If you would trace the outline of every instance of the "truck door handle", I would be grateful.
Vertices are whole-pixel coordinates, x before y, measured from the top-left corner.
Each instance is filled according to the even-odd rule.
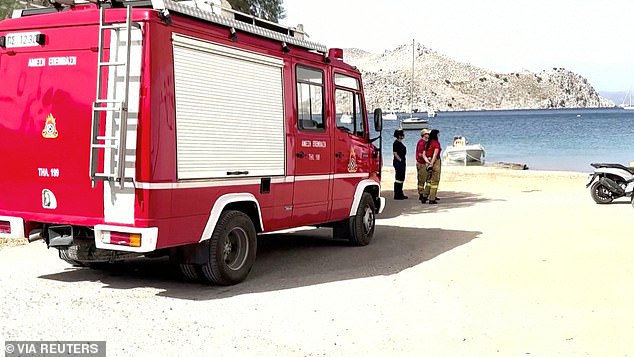
[[[303,151],[299,151],[301,152],[296,153],[296,157],[299,158],[304,158],[305,156],[304,152]]]
[[[336,158],[343,158],[344,156],[345,155],[341,152],[337,152],[335,155]]]

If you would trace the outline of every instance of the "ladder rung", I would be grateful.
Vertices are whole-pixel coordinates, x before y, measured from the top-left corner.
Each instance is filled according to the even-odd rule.
[[[103,173],[95,173],[94,176],[98,178],[115,178],[115,175]]]
[[[98,111],[119,111],[122,110],[118,107],[94,107],[93,110]]]
[[[112,149],[116,149],[120,148],[116,145],[102,144],[92,144],[91,147],[94,148]]]
[[[101,29],[127,29],[126,23],[102,23],[101,25]],[[141,25],[139,23],[133,22],[132,22],[130,27],[134,27],[140,29],[141,29]]]
[[[114,24],[102,24],[101,28],[102,30],[109,29],[126,29],[127,27],[125,23],[118,24]]]
[[[125,66],[126,64],[126,62],[98,62],[99,66]]]
[[[95,103],[121,103],[121,101],[120,100],[110,99],[100,99],[100,98],[96,100]]]
[[[104,136],[97,136],[96,139],[99,140],[118,140],[120,139],[116,137]]]

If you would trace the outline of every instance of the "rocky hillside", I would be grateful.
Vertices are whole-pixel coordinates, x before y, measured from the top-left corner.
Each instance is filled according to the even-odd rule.
[[[562,68],[554,68],[537,73],[525,71],[514,73],[497,73],[467,64],[457,62],[430,49],[418,44],[415,51],[414,92],[413,105],[414,111],[426,111],[428,107],[438,111],[494,109],[518,109],[604,107],[615,106],[611,100],[601,97],[584,77]],[[402,112],[410,112],[410,87],[412,83],[412,44],[398,46],[393,50],[378,54],[371,53],[356,49],[344,49],[345,61],[356,66],[362,71],[367,98],[367,105],[371,108],[380,107],[386,110],[391,109]]]

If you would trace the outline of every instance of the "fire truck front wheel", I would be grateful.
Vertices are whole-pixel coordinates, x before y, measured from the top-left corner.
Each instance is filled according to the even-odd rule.
[[[350,242],[355,245],[362,246],[368,245],[372,240],[375,227],[375,213],[376,211],[373,196],[369,193],[364,191],[355,215],[352,219],[351,225],[351,230],[349,238]]]
[[[246,278],[252,267],[255,260],[256,252],[256,231],[253,223],[249,217],[244,212],[229,210],[222,213],[211,237],[209,247],[210,251],[208,263],[199,267],[199,274],[207,282],[219,285],[231,285],[236,284],[242,281]]]

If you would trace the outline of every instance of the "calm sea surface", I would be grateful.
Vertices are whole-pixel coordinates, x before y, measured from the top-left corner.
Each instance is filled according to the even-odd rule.
[[[587,172],[592,171],[591,162],[606,162],[621,163],[627,165],[634,160],[634,111],[607,108],[601,109],[516,110],[506,111],[440,112],[436,118],[429,119],[430,129],[440,129],[440,139],[443,149],[452,143],[454,136],[464,135],[472,143],[481,143],[486,151],[486,164],[501,161],[527,164],[531,170],[558,170]],[[399,125],[398,121],[385,120],[383,132],[383,155],[385,164],[391,166],[393,133]],[[415,145],[420,136],[420,130],[405,130],[405,142],[408,152],[407,157],[408,167],[415,164],[414,157]],[[399,114],[399,118],[407,118],[410,114]],[[417,115],[424,117],[425,113]]]

